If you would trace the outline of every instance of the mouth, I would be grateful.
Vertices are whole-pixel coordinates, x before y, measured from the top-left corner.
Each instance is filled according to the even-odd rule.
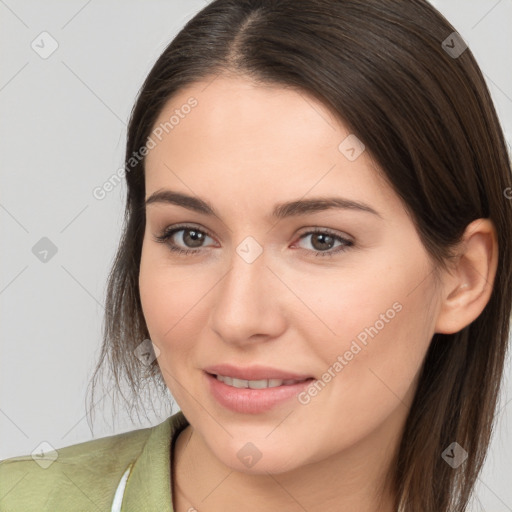
[[[206,372],[211,376],[229,386],[240,389],[262,389],[273,388],[283,386],[291,386],[296,384],[314,380],[314,378],[310,377],[299,379],[276,379],[276,378],[252,380],[235,378],[227,375],[215,374]]]
[[[204,371],[205,385],[211,397],[223,408],[236,413],[254,415],[265,413],[275,408],[292,403],[298,404],[296,397],[316,378],[300,376],[294,379],[288,378],[276,378],[275,372],[272,378],[244,379],[221,373],[213,373]]]

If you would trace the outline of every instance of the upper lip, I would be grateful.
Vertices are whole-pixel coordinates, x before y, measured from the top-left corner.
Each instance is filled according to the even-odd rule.
[[[208,373],[216,375],[222,375],[244,380],[259,380],[270,379],[293,380],[304,380],[313,377],[310,375],[293,373],[284,370],[256,365],[248,367],[239,367],[228,364],[220,364],[206,367],[203,369]]]

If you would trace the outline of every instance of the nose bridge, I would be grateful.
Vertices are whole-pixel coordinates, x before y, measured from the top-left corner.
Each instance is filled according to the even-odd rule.
[[[272,319],[276,319],[278,310],[275,303],[276,298],[271,291],[273,287],[269,280],[276,279],[267,266],[268,260],[267,253],[254,237],[247,236],[235,248],[231,258],[231,265],[228,272],[219,284],[213,315],[213,322],[214,328],[221,337],[227,340],[243,340],[254,334],[270,334],[273,328],[277,325]]]
[[[235,305],[248,305],[249,300],[253,305],[259,302],[258,298],[265,287],[265,282],[268,277],[266,274],[270,273],[267,267],[267,251],[264,251],[263,247],[253,236],[247,236],[236,246],[232,256],[230,269],[222,287],[222,293],[229,302],[233,302],[236,304],[231,304],[231,309]]]

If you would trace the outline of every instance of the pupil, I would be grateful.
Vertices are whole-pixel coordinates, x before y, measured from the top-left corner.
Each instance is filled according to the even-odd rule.
[[[192,239],[192,247],[200,247],[202,240],[202,233],[200,233],[194,230],[188,230],[184,232],[192,235],[188,237]]]
[[[318,247],[316,248],[321,249],[328,249],[331,247],[325,247],[325,245],[330,245],[331,242],[332,244],[333,239],[334,238],[329,235],[328,235],[320,233],[321,234],[315,234],[313,238],[313,240],[319,240],[320,244],[324,244],[324,246]]]

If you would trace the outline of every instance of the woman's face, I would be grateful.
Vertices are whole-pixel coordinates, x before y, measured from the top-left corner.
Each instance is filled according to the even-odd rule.
[[[161,352],[157,360],[169,389],[196,432],[220,462],[239,471],[258,473],[287,471],[358,447],[371,453],[388,449],[398,439],[415,391],[418,373],[434,331],[439,302],[430,262],[411,221],[392,189],[380,178],[369,155],[342,123],[312,97],[286,88],[256,85],[244,79],[221,76],[183,89],[165,107],[154,127],[146,161],[146,184],[147,216],[139,278],[143,311],[152,341]],[[255,389],[267,383],[233,381],[250,389],[240,389],[207,375],[211,373],[262,381],[266,378],[289,380],[313,379],[293,384],[272,380],[273,389]],[[163,244],[154,239],[176,229]],[[198,206],[199,200],[209,204],[215,215]],[[177,203],[171,193],[192,197]],[[171,251],[171,246],[192,252],[188,254]],[[224,364],[235,368],[213,368]]]

